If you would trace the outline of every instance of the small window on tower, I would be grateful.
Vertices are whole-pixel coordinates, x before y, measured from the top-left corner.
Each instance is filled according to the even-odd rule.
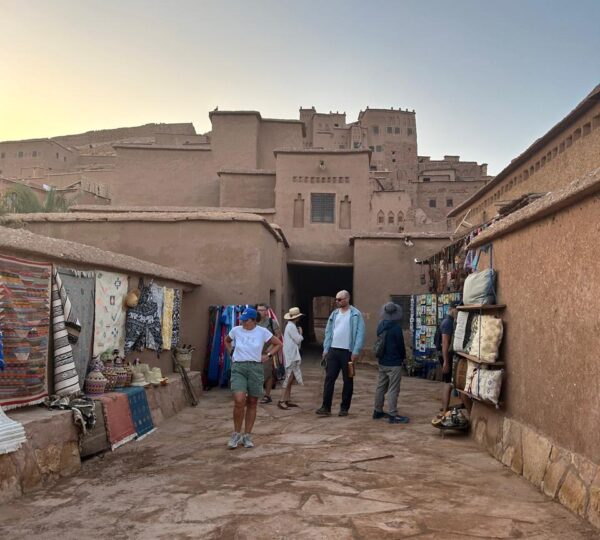
[[[334,223],[335,194],[323,193],[311,193],[311,221],[317,223]]]
[[[431,208],[435,208],[437,207],[437,203],[436,199],[430,199],[429,202],[429,207]]]
[[[399,127],[395,127],[394,132],[396,134],[400,134],[400,129]]]
[[[431,178],[430,180],[430,177],[424,177],[423,180],[423,182],[430,182]]]
[[[393,128],[390,126],[388,126],[386,130],[388,134],[392,134],[393,132]]]
[[[378,135],[379,133],[379,126],[374,126],[372,127],[373,133],[373,134]]]
[[[449,207],[453,207],[453,200],[452,198],[448,198],[446,201],[446,206]]]

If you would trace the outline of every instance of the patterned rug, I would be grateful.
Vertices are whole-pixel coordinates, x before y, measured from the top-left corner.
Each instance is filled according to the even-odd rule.
[[[125,313],[123,301],[128,289],[128,279],[127,275],[101,271],[97,271],[96,276],[95,299],[95,315],[94,334],[93,355],[97,356],[108,350],[118,349],[122,355],[124,349],[125,331]]]
[[[149,406],[145,389],[142,387],[127,387],[116,390],[126,394],[128,398],[133,421],[138,439],[154,431],[155,430]]]
[[[79,380],[74,361],[71,340],[78,338],[79,331],[70,336],[65,323],[70,319],[70,326],[73,330],[82,328],[76,318],[56,267],[53,270],[52,295],[52,324],[54,356],[54,393],[60,396],[69,396],[81,391]]]
[[[111,445],[111,449],[114,450],[120,446],[132,440],[136,437],[136,431],[133,422],[128,398],[126,394],[118,392],[111,392],[98,397],[103,405],[103,411],[108,439]]]
[[[154,337],[154,331],[150,328],[147,329],[146,344],[149,349],[160,351],[163,347],[162,338],[162,320],[164,305],[164,294],[165,288],[152,283],[150,286],[150,290],[152,299],[156,304],[156,316],[158,320],[159,328],[159,332],[161,336],[161,340],[156,340]]]
[[[162,316],[162,329],[163,349],[168,350],[172,348],[173,322],[174,289],[166,288],[164,290],[164,300]]]
[[[171,341],[171,348],[175,348],[179,345],[180,325],[180,317],[182,298],[182,289],[174,289],[173,310],[172,336]]]
[[[26,440],[26,436],[24,428],[20,423],[8,418],[0,406],[0,455],[13,452],[19,449]]]
[[[63,268],[58,269],[64,287],[72,306],[72,310],[76,314],[81,326],[79,337],[75,343],[71,343],[73,351],[73,357],[81,388],[83,388],[88,369],[88,365],[92,354],[92,343],[94,332],[94,316],[95,272],[86,272]]]
[[[41,403],[48,394],[48,348],[50,321],[50,307],[51,265],[47,264],[4,257],[0,261],[0,326],[3,331],[3,349],[5,368],[0,374],[0,404],[5,410],[17,407]]]
[[[153,297],[150,287],[144,286],[141,291],[140,297],[137,305],[127,310],[126,336],[125,343],[125,355],[134,350],[142,350],[148,346],[147,337],[152,334],[153,339],[153,343],[159,353],[162,347],[162,337],[160,319],[156,302]]]

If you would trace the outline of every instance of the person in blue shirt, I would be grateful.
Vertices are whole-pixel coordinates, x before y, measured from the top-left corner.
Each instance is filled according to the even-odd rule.
[[[400,388],[402,366],[406,358],[406,353],[401,323],[403,317],[402,308],[393,302],[388,302],[381,308],[380,319],[377,328],[377,337],[385,334],[383,355],[378,358],[379,362],[378,370],[379,370],[378,382],[375,394],[373,419],[379,419],[387,415],[383,411],[385,397],[387,392],[388,408],[388,420],[390,424],[409,423],[409,417],[397,415],[397,405]]]
[[[446,413],[449,409],[452,387],[452,379],[454,356],[452,344],[454,328],[454,324],[457,314],[457,306],[461,303],[457,302],[452,302],[450,309],[440,324],[441,341],[440,362],[442,365],[442,380],[444,384],[442,392],[442,414]]]

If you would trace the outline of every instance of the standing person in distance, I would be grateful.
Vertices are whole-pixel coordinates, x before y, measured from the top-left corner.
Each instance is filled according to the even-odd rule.
[[[374,403],[373,419],[379,419],[385,416],[383,408],[386,392],[388,400],[388,422],[393,424],[410,422],[408,416],[397,416],[397,405],[400,388],[402,365],[406,358],[406,353],[401,323],[403,315],[401,306],[389,301],[381,308],[380,319],[377,328],[377,337],[384,336],[384,346],[383,353],[378,359],[378,368],[379,374]]]
[[[283,316],[288,322],[284,330],[283,343],[283,352],[285,364],[285,378],[282,386],[284,390],[281,400],[278,403],[278,408],[287,409],[298,406],[290,401],[291,395],[291,389],[294,382],[301,385],[303,384],[302,374],[300,369],[301,357],[299,349],[303,340],[302,329],[299,325],[300,319],[303,315],[298,307],[293,307]]]
[[[234,399],[233,417],[234,425],[234,431],[228,443],[229,449],[235,449],[241,442],[246,449],[254,447],[251,435],[256,416],[257,402],[263,391],[263,362],[271,363],[273,354],[277,353],[281,347],[281,341],[268,330],[257,325],[258,314],[256,310],[248,307],[243,312],[240,317],[241,325],[233,328],[225,338],[225,346],[232,359],[231,378],[231,389]],[[262,354],[265,343],[269,345],[266,353]],[[244,424],[244,432],[242,435],[242,424]]]
[[[338,416],[348,416],[353,392],[353,373],[349,373],[349,362],[354,363],[358,358],[364,342],[365,326],[362,314],[359,310],[350,304],[350,292],[343,290],[336,294],[335,300],[338,307],[330,315],[326,327],[323,348],[323,358],[326,363],[326,375],[324,385],[322,406],[316,411],[316,415],[330,416],[335,383],[341,370],[343,377],[342,399]]]
[[[263,363],[264,391],[264,395],[260,402],[260,403],[264,404],[272,403],[271,392],[273,387],[276,374],[273,360],[277,360],[277,355],[273,355],[272,361]],[[274,319],[269,316],[269,306],[264,303],[259,303],[256,308],[260,317],[257,324],[262,327],[267,329],[276,337],[281,340],[281,333],[279,325]],[[265,344],[263,351],[263,355],[265,354],[269,345]]]

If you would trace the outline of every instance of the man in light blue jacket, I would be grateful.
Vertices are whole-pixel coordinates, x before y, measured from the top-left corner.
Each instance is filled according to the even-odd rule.
[[[339,416],[347,416],[350,407],[353,391],[353,378],[348,369],[349,361],[355,362],[358,358],[364,342],[365,326],[363,317],[360,311],[350,304],[350,295],[348,291],[342,290],[336,294],[335,300],[338,307],[330,315],[326,328],[323,349],[323,358],[326,363],[326,375],[324,384],[322,405],[315,413],[322,416],[330,416],[335,383],[341,370],[343,378],[342,401],[340,407]]]

